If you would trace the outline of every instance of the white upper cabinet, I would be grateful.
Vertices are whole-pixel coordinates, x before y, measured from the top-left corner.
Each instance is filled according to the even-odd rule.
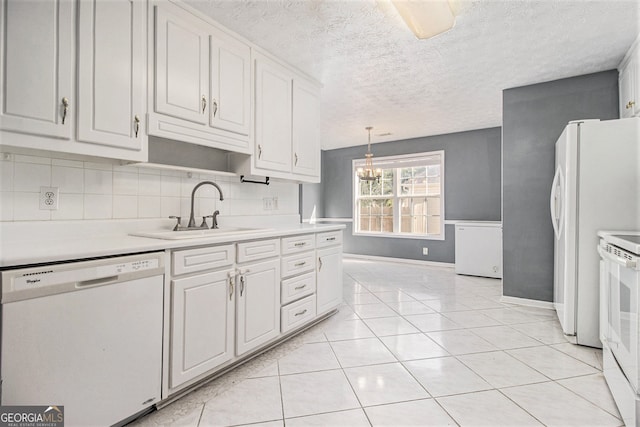
[[[640,116],[640,35],[629,50],[619,67],[619,110],[620,118],[624,118]]]
[[[251,103],[250,88],[250,74],[251,70],[250,47],[234,39],[219,31],[214,31],[210,38],[210,76],[211,104],[209,110],[210,123],[212,127],[248,136],[250,132],[250,107]]]
[[[293,83],[292,128],[292,147],[293,161],[292,170],[294,174],[306,175],[316,177],[320,175],[320,145],[319,112],[319,91],[314,87],[310,85],[306,85],[296,78]]]
[[[249,145],[251,130],[251,100],[250,91],[251,73],[250,46],[218,28],[207,18],[178,1],[156,0],[150,3],[154,14],[153,31],[149,42],[154,44],[154,53],[149,62],[153,67],[149,89],[153,111],[149,112],[149,134],[184,142],[202,145],[219,149],[247,154],[251,153]]]
[[[28,1],[2,0],[0,14],[0,39],[1,59],[0,70],[2,89],[0,93],[0,129],[17,132],[60,138],[70,139],[72,135],[73,116],[76,105],[73,88],[73,43],[74,17],[72,0]]]
[[[174,117],[202,124],[208,123],[207,109],[209,105],[208,44],[209,38],[203,22],[199,22],[197,18],[175,5],[167,2],[155,7],[155,111]]]
[[[143,1],[119,0],[102,1],[98,0],[84,0],[79,2],[78,103],[78,140],[88,142],[134,150],[141,150],[146,139],[145,120],[145,89],[146,56],[145,46],[146,10]],[[125,27],[123,23],[132,23]]]
[[[256,105],[255,126],[256,131],[255,138],[255,151],[254,156],[256,168],[277,171],[290,172],[292,161],[291,155],[292,127],[291,107],[292,103],[292,76],[288,70],[260,54],[255,55],[255,101]]]

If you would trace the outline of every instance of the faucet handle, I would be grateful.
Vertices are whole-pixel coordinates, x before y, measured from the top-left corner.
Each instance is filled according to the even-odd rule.
[[[201,223],[200,228],[208,228],[208,225],[206,221],[207,218],[213,218],[213,215],[202,216],[203,219],[202,224]]]
[[[179,216],[169,216],[170,219],[175,219],[178,221],[173,229],[173,231],[178,231],[178,230],[181,225],[181,217]]]

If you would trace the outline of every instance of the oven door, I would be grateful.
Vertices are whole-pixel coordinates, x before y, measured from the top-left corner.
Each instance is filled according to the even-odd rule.
[[[627,267],[625,261],[605,251],[600,251],[606,265],[604,270],[608,277],[603,279],[609,286],[608,298],[609,302],[608,329],[606,334],[607,342],[614,356],[621,367],[634,390],[638,391],[638,301],[639,279],[640,271]]]

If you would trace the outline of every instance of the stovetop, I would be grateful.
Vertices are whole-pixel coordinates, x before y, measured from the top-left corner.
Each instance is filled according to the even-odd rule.
[[[637,255],[640,255],[640,231],[636,232],[635,232],[625,233],[626,232],[607,234],[603,236],[603,237],[606,242],[616,246],[622,249]]]

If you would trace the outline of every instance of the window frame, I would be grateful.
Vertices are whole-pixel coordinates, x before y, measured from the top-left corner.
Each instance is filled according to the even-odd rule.
[[[353,222],[352,235],[364,237],[376,237],[429,240],[445,240],[445,213],[444,209],[445,203],[445,154],[444,150],[433,150],[435,151],[390,156],[374,157],[374,167],[379,167],[380,163],[398,162],[398,166],[390,167],[382,167],[382,169],[401,169],[403,160],[407,163],[416,161],[423,157],[433,157],[439,155],[440,177],[440,234],[436,235],[430,234],[419,234],[400,232],[402,218],[400,205],[402,199],[410,199],[416,195],[400,195],[400,175],[394,171],[393,178],[393,195],[368,196],[360,197],[359,192],[360,181],[357,175],[357,168],[363,166],[365,159],[352,159],[352,218]],[[393,199],[393,232],[380,232],[358,231],[360,224],[359,200],[370,200],[385,199]]]

